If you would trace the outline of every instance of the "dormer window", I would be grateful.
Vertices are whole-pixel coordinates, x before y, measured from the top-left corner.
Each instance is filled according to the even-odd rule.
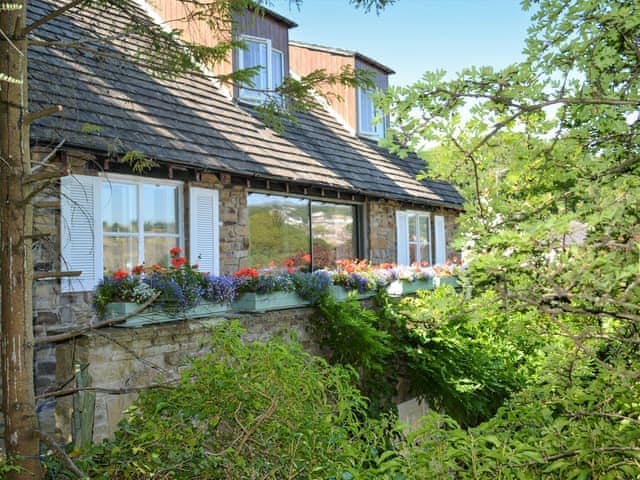
[[[384,120],[384,116],[382,121],[374,124],[374,118],[381,115],[381,112],[375,108],[372,97],[373,91],[360,88],[357,89],[358,108],[358,134],[378,138],[383,138],[385,133]]]
[[[252,77],[253,86],[244,86],[239,89],[239,99],[256,103],[260,103],[277,95],[273,92],[282,84],[284,76],[284,60],[282,52],[272,48],[271,40],[262,38],[247,36],[242,36],[241,39],[246,45],[246,49],[240,49],[238,53],[238,65],[239,69],[244,69],[259,66],[262,68]]]

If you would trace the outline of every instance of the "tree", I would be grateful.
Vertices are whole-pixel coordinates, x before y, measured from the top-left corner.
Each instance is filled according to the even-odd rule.
[[[119,9],[131,19],[130,28],[121,35],[142,39],[147,46],[139,60],[160,75],[171,76],[181,72],[200,69],[199,65],[218,62],[239,44],[230,40],[224,41],[214,47],[205,47],[180,40],[180,31],[167,32],[144,17],[126,0],[92,2],[76,0],[54,4],[51,12],[27,24],[27,0],[18,1],[0,5],[0,242],[2,353],[3,411],[5,419],[6,452],[23,471],[9,473],[9,479],[40,477],[38,432],[34,400],[33,369],[34,344],[32,318],[32,292],[33,276],[31,254],[33,234],[33,198],[41,190],[55,185],[56,179],[66,173],[59,166],[49,165],[35,173],[30,153],[29,124],[44,116],[55,114],[60,108],[54,105],[40,112],[30,112],[28,102],[28,79],[29,47],[66,48],[71,45],[61,42],[42,42],[32,36],[38,28],[73,9],[95,7]],[[267,2],[246,0],[218,0],[209,3],[181,0],[188,8],[188,20],[202,19],[214,30],[229,25],[234,13],[257,7]],[[322,82],[353,81],[357,74],[349,77],[318,75],[297,83],[288,82],[286,87],[298,105],[312,87]],[[394,0],[349,0],[352,4],[365,10],[382,8]],[[100,42],[112,42],[114,38],[93,38],[79,46],[98,52]],[[246,81],[254,72],[246,71],[234,76],[220,77],[222,81]]]
[[[530,389],[518,395],[497,417],[475,431],[466,432],[456,429],[442,442],[423,430],[422,447],[442,454],[441,462],[424,463],[423,478],[457,474],[457,478],[502,478],[520,475],[524,478],[626,478],[637,475],[640,432],[638,398],[640,327],[640,205],[640,122],[638,113],[640,106],[640,1],[632,0],[591,1],[525,0],[522,5],[534,13],[525,48],[526,60],[497,71],[490,68],[469,68],[447,82],[442,72],[428,73],[412,87],[395,90],[381,102],[398,119],[389,139],[397,151],[420,147],[428,139],[441,145],[425,154],[430,170],[461,185],[469,201],[463,224],[468,235],[462,240],[473,247],[469,273],[476,291],[496,290],[511,318],[532,307],[545,317],[542,323],[528,326],[530,334],[544,338],[546,360],[530,382]],[[417,452],[425,462],[429,453]]]

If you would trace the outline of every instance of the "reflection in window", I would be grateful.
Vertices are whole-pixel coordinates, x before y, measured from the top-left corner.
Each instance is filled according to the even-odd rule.
[[[281,268],[286,264],[301,270],[310,270],[312,261],[314,269],[334,266],[337,259],[352,258],[356,257],[356,207],[351,205],[343,205],[297,198],[255,193],[251,193],[248,200],[249,210],[249,235],[250,239],[249,264],[256,267],[264,267],[271,264]]]
[[[148,265],[159,263],[168,264],[168,250],[180,243],[178,201],[179,203],[179,191],[177,185],[160,185],[145,183],[104,182],[102,188],[103,267],[105,271],[111,272],[123,268],[130,269],[143,262]]]
[[[354,206],[312,201],[311,206],[311,214],[313,234],[313,262],[314,268],[320,268],[333,267],[337,259],[347,259],[355,257],[354,224]]]

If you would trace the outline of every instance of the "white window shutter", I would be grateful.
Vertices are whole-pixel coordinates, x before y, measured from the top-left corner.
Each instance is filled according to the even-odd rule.
[[[61,218],[60,222],[61,230],[61,271],[82,271],[81,275],[77,277],[70,277],[61,279],[61,288],[63,292],[76,292],[93,290],[101,278],[100,271],[101,256],[97,247],[100,243],[99,221],[96,221],[100,179],[96,177],[73,175],[61,178]]]
[[[396,211],[397,251],[397,265],[409,265],[409,242],[408,221],[406,212]]]
[[[446,260],[446,249],[445,226],[445,221],[444,216],[438,215],[434,215],[435,237],[435,264],[440,265],[445,264]]]
[[[199,265],[199,271],[211,273],[215,275],[219,275],[219,215],[218,190],[190,187],[190,254],[189,259],[191,263]]]

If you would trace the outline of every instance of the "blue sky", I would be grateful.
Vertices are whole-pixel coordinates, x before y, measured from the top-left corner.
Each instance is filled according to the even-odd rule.
[[[270,8],[300,24],[290,31],[290,39],[334,47],[355,50],[384,64],[396,71],[390,78],[392,85],[406,85],[419,79],[426,70],[443,69],[452,74],[467,66],[491,65],[495,67],[503,67],[520,59],[530,15],[521,9],[519,0],[399,0],[377,15],[373,11],[367,14],[351,6],[347,0],[304,0],[299,10],[295,5],[289,6],[289,0],[274,0]]]

